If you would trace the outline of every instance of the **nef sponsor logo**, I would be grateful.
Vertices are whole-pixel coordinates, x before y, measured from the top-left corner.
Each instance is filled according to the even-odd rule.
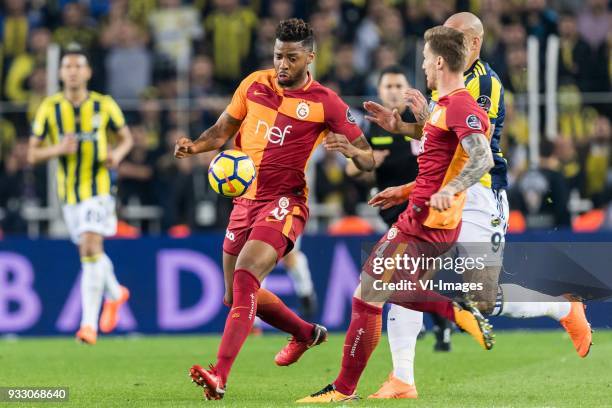
[[[287,210],[287,209],[289,205],[289,199],[285,197],[281,197],[278,203],[278,207],[275,207],[271,212],[271,213],[274,217],[276,220],[281,221],[289,214],[289,210]]]
[[[292,125],[288,125],[281,129],[280,127],[275,126],[271,126],[265,121],[260,119],[257,123],[255,134],[257,135],[261,135],[267,140],[271,143],[276,144],[282,146],[287,135],[291,133]]]

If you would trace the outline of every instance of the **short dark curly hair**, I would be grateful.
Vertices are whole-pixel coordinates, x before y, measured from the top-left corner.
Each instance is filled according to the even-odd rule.
[[[276,39],[277,39],[283,42],[299,42],[306,48],[312,51],[314,46],[314,37],[311,25],[301,19],[295,18],[290,18],[292,19],[283,20],[279,23],[276,29]]]

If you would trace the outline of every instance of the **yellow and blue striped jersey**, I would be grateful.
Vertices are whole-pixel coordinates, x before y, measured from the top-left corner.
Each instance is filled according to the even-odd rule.
[[[73,154],[60,156],[57,174],[57,185],[59,198],[66,204],[74,204],[97,195],[108,195],[111,191],[111,181],[109,172],[104,163],[107,157],[110,146],[107,132],[109,128],[115,131],[125,126],[125,120],[122,112],[114,100],[109,96],[89,91],[88,98],[79,106],[75,106],[64,97],[63,93],[58,93],[48,97],[43,101],[37,112],[32,125],[32,134],[40,140],[52,144],[58,144],[65,135],[74,134],[78,142],[77,151]]]
[[[469,69],[464,72],[465,86],[472,96],[477,102],[488,114],[491,123],[494,127],[491,139],[491,148],[494,160],[494,166],[489,173],[481,179],[481,183],[486,186],[495,189],[504,189],[508,187],[507,172],[507,163],[502,153],[500,143],[505,117],[504,89],[498,76],[488,63],[478,59],[472,65]],[[433,90],[431,99],[430,112],[438,99],[437,92]]]

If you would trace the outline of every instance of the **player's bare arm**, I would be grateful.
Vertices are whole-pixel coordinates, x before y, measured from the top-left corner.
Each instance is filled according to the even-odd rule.
[[[384,210],[401,204],[408,200],[409,197],[415,186],[415,182],[413,180],[412,182],[398,186],[389,187],[373,196],[368,203],[370,205],[374,207],[380,207]]]
[[[43,141],[34,136],[30,138],[27,158],[29,163],[33,165],[42,162],[44,162],[57,157],[69,155],[75,153],[78,146],[78,142],[76,136],[73,134],[66,134],[61,139],[60,143],[43,147]]]
[[[373,101],[366,101],[363,105],[364,109],[369,113],[364,117],[371,122],[392,133],[401,134],[411,134],[416,139],[420,139],[421,133],[418,128],[417,124],[409,123],[402,121],[400,113],[397,109],[390,109],[380,104]]]
[[[198,139],[194,141],[187,138],[181,138],[176,142],[174,156],[179,159],[186,158],[199,153],[211,151],[221,148],[225,143],[229,139],[235,135],[239,129],[242,121],[234,118],[224,111],[215,124],[202,133]]]
[[[450,208],[454,195],[463,191],[479,181],[483,175],[491,169],[494,164],[489,142],[485,135],[479,133],[475,133],[463,138],[461,144],[469,157],[468,161],[460,173],[454,178],[438,192],[431,196],[429,206],[439,211],[443,211]]]
[[[404,99],[408,107],[413,113],[419,125],[423,126],[429,117],[430,113],[427,100],[423,94],[417,89],[411,88],[404,93]]]
[[[117,135],[119,142],[115,147],[115,148],[109,151],[106,162],[106,166],[113,169],[117,168],[119,164],[129,153],[133,146],[133,138],[128,126],[124,126],[117,131]]]
[[[346,158],[351,159],[357,168],[362,171],[372,171],[375,167],[375,163],[371,147],[363,134],[362,134],[351,143],[348,140],[345,135],[330,132],[324,139],[323,144],[325,148],[331,151],[336,151],[342,153]]]
[[[366,172],[361,170],[356,166],[352,160],[348,160],[345,170],[347,175],[350,177],[357,177],[365,175],[372,172]],[[387,149],[383,150],[373,150],[373,155],[375,164],[375,168],[379,168],[381,166],[385,159],[391,152]]]

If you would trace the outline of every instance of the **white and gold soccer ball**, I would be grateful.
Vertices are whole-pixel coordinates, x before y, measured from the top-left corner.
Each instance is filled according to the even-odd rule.
[[[208,174],[209,183],[215,192],[226,197],[237,197],[243,195],[248,189],[256,177],[256,168],[254,163],[248,155],[238,150],[227,150],[219,153],[212,161],[209,167]]]

